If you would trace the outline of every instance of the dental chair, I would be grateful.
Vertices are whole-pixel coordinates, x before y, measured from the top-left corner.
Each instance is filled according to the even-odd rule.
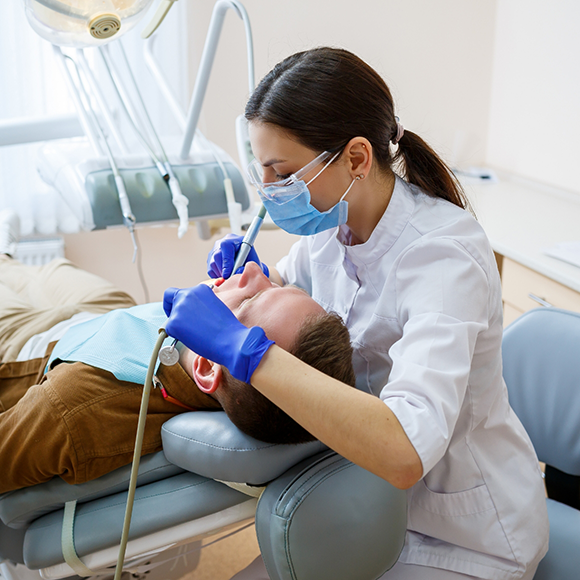
[[[557,580],[578,578],[580,565],[580,314],[555,308],[539,308],[526,313],[511,324],[504,332],[503,347],[504,377],[508,388],[510,403],[529,434],[540,461],[546,463],[547,506],[550,524],[549,551],[538,567],[534,580]]]
[[[271,580],[374,580],[395,564],[404,543],[406,524],[406,495],[386,482],[346,460],[318,442],[296,445],[274,445],[262,443],[241,433],[222,412],[199,412],[179,414],[162,426],[163,452],[142,457],[123,576],[150,580],[179,578],[192,570],[198,561],[201,541],[255,522],[257,538]],[[98,479],[79,485],[70,485],[59,479],[0,495],[0,574],[6,580],[31,580],[40,576],[48,580],[93,574],[103,579],[112,577],[118,553],[131,466],[126,466]]]

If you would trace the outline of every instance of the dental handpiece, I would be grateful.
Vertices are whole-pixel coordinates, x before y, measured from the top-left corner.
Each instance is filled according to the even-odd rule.
[[[267,211],[264,205],[262,205],[258,213],[254,218],[247,231],[242,241],[240,248],[237,253],[232,273],[233,274],[241,267],[244,265],[248,255],[253,246],[264,219],[266,215]]]

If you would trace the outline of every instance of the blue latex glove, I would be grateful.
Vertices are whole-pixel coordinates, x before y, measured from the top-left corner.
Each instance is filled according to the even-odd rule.
[[[244,237],[233,234],[229,234],[217,241],[208,255],[207,262],[207,273],[212,278],[229,278],[232,274],[233,267],[235,263],[235,258]],[[259,265],[266,276],[269,277],[269,268],[259,260],[257,253],[252,246],[245,263],[252,261]],[[240,267],[236,273],[240,273],[243,270]]]
[[[267,338],[263,329],[259,327],[248,328],[240,323],[228,307],[217,297],[209,286],[203,284],[185,289],[169,288],[164,292],[163,307],[168,317],[165,329],[168,335],[176,338],[197,354],[226,367],[234,377],[247,383],[251,383],[251,377],[266,352],[274,342]]]

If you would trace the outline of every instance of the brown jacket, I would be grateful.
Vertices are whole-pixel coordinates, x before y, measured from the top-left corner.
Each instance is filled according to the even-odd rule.
[[[44,369],[52,347],[44,358],[21,362],[11,362],[0,365],[0,493],[41,483],[57,475],[72,485],[91,480],[131,462],[132,458],[142,393],[142,385],[120,381],[109,372],[80,363],[61,363],[44,375]],[[171,367],[159,366],[157,377],[170,396],[194,409],[221,409],[220,405],[213,399],[200,391],[181,366],[177,364]],[[142,454],[147,454],[161,449],[161,425],[170,418],[187,410],[165,399],[159,389],[153,389],[150,398]]]

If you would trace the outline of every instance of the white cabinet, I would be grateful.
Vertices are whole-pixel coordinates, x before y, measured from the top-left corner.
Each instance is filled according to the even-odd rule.
[[[498,183],[464,183],[465,190],[479,220],[487,235],[496,254],[501,275],[504,306],[504,323],[508,324],[523,313],[544,303],[557,307],[580,312],[580,268],[546,255],[543,250],[557,243],[580,240],[580,194],[563,191],[506,174],[500,174]]]

